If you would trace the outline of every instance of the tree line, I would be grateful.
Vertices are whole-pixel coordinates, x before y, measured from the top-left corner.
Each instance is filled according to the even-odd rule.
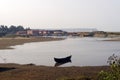
[[[18,26],[11,25],[10,27],[9,27],[5,25],[0,25],[0,36],[11,35],[16,34],[16,32],[21,31],[27,30],[22,26],[20,25]]]

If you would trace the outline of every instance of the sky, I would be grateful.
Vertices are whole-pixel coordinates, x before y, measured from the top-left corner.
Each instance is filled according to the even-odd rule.
[[[120,31],[120,0],[0,0],[0,25],[8,25],[6,26],[15,25],[21,25],[27,27],[29,27],[35,29],[40,29],[55,28],[59,28],[57,29],[64,28],[97,28],[98,30],[109,31]]]

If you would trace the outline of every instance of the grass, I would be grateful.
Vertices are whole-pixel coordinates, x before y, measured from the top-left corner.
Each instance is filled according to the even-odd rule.
[[[53,67],[43,66],[29,65],[25,64],[27,65],[11,64],[0,64],[0,67],[9,68],[15,68],[7,71],[1,72],[0,73],[0,79],[3,80],[90,80],[88,79],[93,80],[97,80],[96,77],[101,70],[109,70],[109,67],[107,66],[99,66],[83,67]]]

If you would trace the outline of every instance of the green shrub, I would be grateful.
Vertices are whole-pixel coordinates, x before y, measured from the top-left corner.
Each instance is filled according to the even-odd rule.
[[[111,70],[108,72],[102,71],[99,73],[98,80],[120,80],[120,57],[119,56],[115,56],[114,54],[108,58],[108,62],[110,65]]]

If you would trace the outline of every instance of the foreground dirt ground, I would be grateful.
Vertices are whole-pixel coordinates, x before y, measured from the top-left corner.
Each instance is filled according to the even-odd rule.
[[[68,77],[71,78],[82,76],[87,76],[92,78],[92,80],[96,80],[96,78],[98,74],[98,72],[100,72],[102,70],[109,70],[109,67],[107,66],[99,66],[83,67],[73,67],[75,66],[69,67],[52,67],[42,66],[38,66],[31,64],[22,65],[16,64],[0,64],[0,80],[63,80],[62,78]]]

